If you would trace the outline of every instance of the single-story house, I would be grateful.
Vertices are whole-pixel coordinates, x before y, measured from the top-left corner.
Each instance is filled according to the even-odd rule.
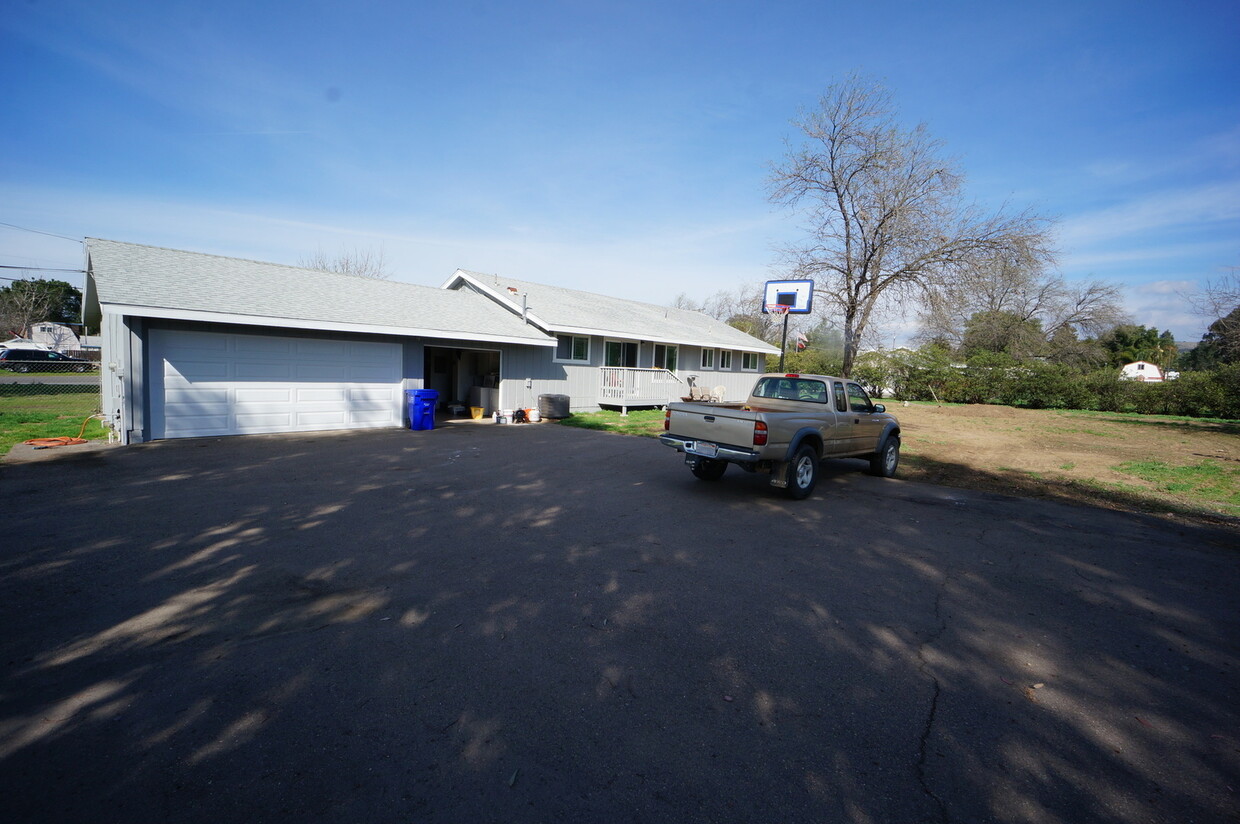
[[[1137,361],[1123,365],[1121,369],[1121,379],[1149,382],[1163,382],[1164,376],[1158,365],[1144,361]]]
[[[62,352],[75,351],[81,349],[81,343],[75,331],[65,324],[48,321],[31,323],[29,330],[29,339],[51,350]]]
[[[775,347],[700,313],[460,270],[437,288],[233,258],[87,238],[84,322],[100,327],[104,414],[125,443],[167,438],[400,426],[406,419],[403,389],[437,389],[441,404],[453,402],[490,411],[537,406],[540,394],[567,395],[572,410],[659,405],[689,394],[689,379],[728,398],[743,399]]]

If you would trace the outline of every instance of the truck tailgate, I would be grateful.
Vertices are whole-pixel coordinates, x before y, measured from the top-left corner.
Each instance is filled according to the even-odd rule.
[[[668,433],[689,439],[752,448],[754,423],[757,416],[755,412],[741,409],[739,404],[674,403],[669,406],[670,418]]]

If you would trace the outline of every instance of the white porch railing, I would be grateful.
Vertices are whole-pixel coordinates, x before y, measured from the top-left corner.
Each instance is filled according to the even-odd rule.
[[[599,405],[620,405],[623,414],[627,414],[627,408],[631,406],[662,406],[686,394],[685,384],[674,373],[665,369],[653,369],[618,367],[600,367]]]

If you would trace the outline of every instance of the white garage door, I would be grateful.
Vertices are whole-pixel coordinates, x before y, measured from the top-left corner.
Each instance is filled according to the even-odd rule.
[[[151,330],[150,339],[152,390],[152,435],[156,438],[169,438],[401,426],[402,421],[401,352],[400,344],[189,331]]]

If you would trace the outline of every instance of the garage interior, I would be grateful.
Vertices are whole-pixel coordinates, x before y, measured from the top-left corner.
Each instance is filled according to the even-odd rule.
[[[492,350],[434,347],[427,347],[425,351],[424,378],[425,387],[439,392],[438,407],[443,410],[455,403],[468,407],[482,407],[484,416],[490,416],[498,407],[498,397],[500,374],[500,352]]]

